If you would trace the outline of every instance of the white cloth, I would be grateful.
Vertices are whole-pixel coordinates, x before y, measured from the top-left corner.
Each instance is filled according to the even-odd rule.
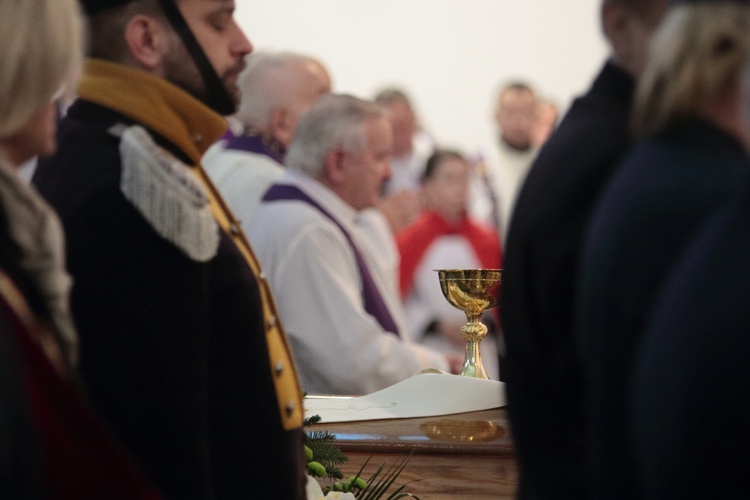
[[[438,276],[435,269],[474,269],[483,267],[466,239],[457,235],[446,235],[438,238],[430,245],[415,272],[412,287],[405,300],[405,310],[410,329],[416,333],[418,341],[448,354],[464,354],[464,348],[456,345],[438,334],[422,334],[433,321],[451,325],[466,323],[466,316],[464,312],[450,305],[444,297],[440,287]],[[479,344],[485,370],[490,379],[499,380],[498,352],[495,337],[488,336]]]
[[[354,397],[330,396],[310,396],[305,399],[305,416],[319,415],[324,423],[426,417],[480,411],[506,406],[505,384],[500,382],[430,371],[426,371],[382,390],[364,396]]]
[[[405,189],[409,190],[418,191],[421,185],[421,178],[425,169],[427,161],[435,149],[435,145],[433,140],[426,132],[417,132],[412,139],[412,151],[405,155],[398,157],[389,157],[392,173],[391,178],[387,181],[384,187],[384,195],[390,195]]]
[[[426,368],[448,369],[445,357],[434,351],[407,341],[408,336],[399,337],[383,330],[378,321],[364,310],[361,278],[354,254],[342,231],[317,209],[304,202],[283,200],[263,203],[250,224],[249,237],[273,288],[298,367],[303,389],[312,394],[344,394],[357,395],[370,393],[405,379]],[[345,228],[358,246],[389,309],[397,313],[398,304],[394,304],[382,277],[371,271],[377,266],[356,224],[357,212],[319,182],[299,172],[287,171],[278,182],[296,186],[317,202]],[[394,312],[394,320],[400,315]]]
[[[497,204],[494,217],[498,218],[500,226],[498,230],[501,236],[501,244],[505,243],[513,210],[519,191],[538,152],[537,148],[531,148],[525,151],[519,151],[512,148],[503,142],[496,140],[494,145],[483,147],[481,153],[488,171],[489,188],[493,189]],[[493,225],[492,205],[487,188],[475,178],[471,188],[471,200],[470,211],[472,215]]]
[[[273,182],[281,176],[284,171],[284,167],[272,158],[266,155],[250,152],[224,148],[224,144],[218,143],[209,149],[202,159],[202,165],[234,214],[239,220],[245,233],[249,233],[249,223],[259,206],[262,197]]]

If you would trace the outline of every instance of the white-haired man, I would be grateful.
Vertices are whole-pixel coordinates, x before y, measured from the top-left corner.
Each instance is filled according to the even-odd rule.
[[[328,95],[320,98],[300,121],[286,157],[287,172],[268,191],[250,227],[250,235],[278,298],[281,317],[286,325],[304,389],[310,392],[356,394],[372,392],[404,379],[427,367],[456,370],[460,361],[409,342],[392,294],[387,293],[382,277],[372,270],[374,258],[357,224],[360,212],[376,205],[382,184],[390,175],[389,155],[392,147],[392,131],[382,109],[375,104],[344,95]]]
[[[246,57],[247,66],[237,81],[241,92],[241,101],[238,111],[234,116],[244,128],[242,133],[212,147],[204,157],[203,164],[225,200],[247,231],[249,221],[259,205],[261,196],[283,172],[283,157],[290,143],[300,116],[322,95],[331,91],[331,79],[325,67],[317,60],[311,57],[290,52],[258,52]]]

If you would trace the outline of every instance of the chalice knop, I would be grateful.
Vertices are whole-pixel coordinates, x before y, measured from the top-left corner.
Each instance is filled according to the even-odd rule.
[[[480,320],[483,312],[496,306],[498,301],[502,270],[498,269],[448,269],[446,270],[437,270],[442,291],[449,304],[465,312],[468,322],[462,326],[460,331],[462,338],[466,341],[465,356],[460,375],[488,379],[482,363],[479,343],[487,336],[488,329]]]

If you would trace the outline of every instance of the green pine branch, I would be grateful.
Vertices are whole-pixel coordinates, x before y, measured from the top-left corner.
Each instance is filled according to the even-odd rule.
[[[308,473],[314,477],[323,477],[336,482],[324,489],[324,493],[331,491],[350,491],[354,493],[357,500],[398,500],[408,497],[420,500],[415,495],[403,492],[405,484],[388,493],[407,464],[413,451],[402,460],[396,462],[386,469],[386,463],[382,464],[368,480],[364,481],[361,476],[370,459],[366,461],[360,469],[357,475],[342,483],[337,481],[342,479],[343,475],[338,466],[348,461],[348,457],[343,453],[335,443],[336,436],[328,431],[313,431],[305,433],[305,451],[307,458]],[[321,417],[316,415],[304,419],[304,425],[308,426],[321,422]]]

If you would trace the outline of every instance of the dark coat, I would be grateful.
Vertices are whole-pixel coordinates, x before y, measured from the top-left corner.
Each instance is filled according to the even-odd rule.
[[[133,459],[86,404],[74,385],[67,363],[60,363],[62,347],[50,324],[46,303],[39,288],[20,263],[23,253],[11,234],[7,212],[0,207],[0,498],[32,500],[37,499],[101,498],[118,499],[155,499],[159,496],[140,470]]]
[[[130,455],[86,404],[71,384],[58,373],[50,362],[30,325],[36,325],[33,317],[21,318],[16,309],[18,302],[13,298],[9,303],[6,286],[0,294],[0,346],[3,350],[0,372],[0,417],[2,441],[0,448],[0,497],[11,499],[86,499],[103,498],[120,500],[161,498]]]
[[[639,359],[634,387],[634,426],[636,450],[647,498],[655,500],[670,499],[747,498],[750,442],[750,404],[747,397],[750,391],[750,250],[750,184],[745,180],[745,192],[704,228],[670,275],[655,307],[650,326],[645,329],[642,354]]]
[[[192,260],[158,235],[120,191],[119,139],[107,132],[116,123],[132,124],[127,118],[101,106],[78,100],[61,124],[58,152],[52,159],[40,162],[33,180],[41,193],[59,213],[65,227],[69,270],[75,281],[71,301],[81,339],[80,369],[93,405],[125,443],[168,498],[242,498],[274,496],[292,499],[304,497],[303,429],[284,430],[272,377],[258,282],[237,247],[222,230],[217,255],[205,263]],[[185,162],[186,156],[159,137],[155,139]]]
[[[690,121],[639,144],[619,167],[598,204],[587,234],[581,273],[578,324],[586,369],[587,411],[594,497],[605,499],[638,499],[638,489],[635,479],[628,410],[634,357],[656,293],[666,275],[697,230],[729,197],[748,164],[744,150],[738,141],[705,121]]]
[[[5,300],[0,297],[0,444],[0,497],[7,498],[39,499],[44,498],[43,473],[40,442],[35,432],[32,413],[29,402],[24,374],[24,364],[19,343],[22,326]]]
[[[584,231],[596,199],[614,167],[630,146],[631,140],[627,130],[627,119],[634,85],[631,77],[611,63],[607,63],[585,96],[577,99],[532,166],[515,208],[506,245],[500,310],[507,350],[504,370],[511,423],[521,468],[519,499],[582,498],[585,476],[583,465],[582,385],[579,362],[574,348],[573,315],[579,255]]]

